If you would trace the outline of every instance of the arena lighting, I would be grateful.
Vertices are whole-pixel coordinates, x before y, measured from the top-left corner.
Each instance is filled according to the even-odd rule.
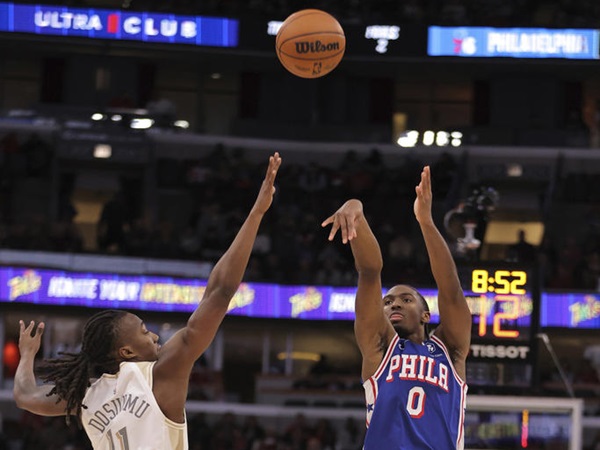
[[[449,134],[444,131],[440,131],[436,133],[436,145],[439,146],[447,146],[449,143]]]
[[[174,122],[173,125],[174,126],[178,128],[184,129],[188,129],[190,125],[188,121],[184,120],[178,120]]]
[[[135,129],[148,129],[152,127],[154,123],[154,120],[149,118],[133,118],[130,124],[130,128]]]
[[[419,137],[419,132],[415,130],[411,130],[405,132],[401,134],[396,143],[401,147],[414,147],[417,145]]]
[[[459,131],[454,131],[450,133],[451,138],[451,145],[454,147],[459,147],[462,143],[462,141],[463,133]]]
[[[111,145],[107,144],[96,144],[94,148],[94,150],[93,154],[94,158],[103,159],[107,159],[111,157],[112,155],[112,149]]]
[[[104,119],[105,118],[104,114],[100,113],[94,113],[93,115],[92,113],[91,119],[95,121],[99,121]]]
[[[428,130],[424,132],[423,137],[423,144],[427,146],[431,146],[434,143],[435,139],[435,132],[431,131],[432,130]]]
[[[425,146],[430,146],[445,147],[451,145],[454,147],[459,147],[462,143],[462,132],[458,131],[454,131],[450,132],[441,130],[440,131],[426,130],[422,134],[418,131],[414,130],[410,130],[402,133],[397,140],[397,144],[402,147],[416,147],[419,143]]]
[[[521,164],[516,163],[512,163],[507,166],[506,171],[507,176],[517,178],[522,176],[523,174],[523,168]]]
[[[277,360],[287,360],[289,355],[293,360],[304,360],[317,362],[321,360],[321,355],[316,353],[310,352],[306,352],[294,351],[290,353],[286,352],[281,352],[277,354]]]

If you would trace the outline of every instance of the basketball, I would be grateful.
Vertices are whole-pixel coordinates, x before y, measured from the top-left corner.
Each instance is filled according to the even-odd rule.
[[[292,14],[283,22],[276,36],[276,53],[283,66],[294,75],[304,78],[316,78],[324,76],[337,67],[343,57],[345,49],[345,34],[339,22],[331,15],[323,11],[315,9],[305,9]]]

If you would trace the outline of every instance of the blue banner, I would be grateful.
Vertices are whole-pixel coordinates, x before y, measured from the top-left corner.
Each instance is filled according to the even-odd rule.
[[[524,58],[595,59],[600,58],[599,51],[599,31],[590,29],[559,29],[525,28],[460,27],[444,27],[430,26],[428,33],[428,56],[437,56],[480,57],[494,58],[501,57]]]
[[[572,293],[543,293],[541,299],[541,310],[540,323],[542,327],[557,327],[587,329],[600,329],[600,295],[596,294]]]
[[[206,280],[197,279],[151,276],[138,276],[10,267],[0,267],[0,302],[32,303],[37,304],[82,306],[100,308],[117,308],[162,311],[193,312],[202,298],[206,287]],[[356,288],[320,286],[290,286],[243,282],[230,303],[229,314],[252,317],[309,319],[318,320],[353,320]],[[438,293],[424,289],[423,294],[429,297]]]
[[[116,308],[163,311],[192,312],[203,298],[207,280],[184,278],[80,272],[14,267],[0,267],[0,302],[32,303],[37,304],[83,306],[99,308]],[[321,320],[353,320],[356,287],[309,286],[294,286],[243,282],[230,303],[229,314],[251,317]],[[474,321],[481,337],[499,327],[528,328],[531,322],[532,301],[529,295],[517,296],[488,294],[479,295],[466,291],[467,301],[474,316]],[[428,303],[433,324],[439,322],[437,289],[418,289]]]
[[[186,44],[200,46],[227,47],[238,47],[239,22],[235,19],[140,12],[128,12],[117,10],[112,10],[43,5],[22,5],[11,3],[0,3],[0,32],[32,33],[42,35],[81,37],[97,39],[128,40],[168,44]]]

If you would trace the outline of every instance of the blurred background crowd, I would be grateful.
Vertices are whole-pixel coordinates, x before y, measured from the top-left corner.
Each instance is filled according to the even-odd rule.
[[[207,261],[214,263],[228,246],[244,218],[262,179],[265,164],[249,160],[243,147],[228,150],[219,144],[204,158],[188,160],[162,158],[157,161],[157,184],[159,189],[176,191],[185,195],[187,201],[158,213],[157,221],[148,220],[142,213],[139,184],[125,181],[103,206],[96,224],[96,241],[86,248],[82,234],[75,220],[78,213],[71,199],[75,180],[71,175],[62,178],[57,221],[41,211],[23,213],[10,197],[14,192],[16,179],[47,177],[53,160],[52,144],[32,135],[19,140],[16,133],[7,133],[0,140],[3,164],[1,213],[0,218],[0,247],[7,249],[100,253],[128,256]],[[349,149],[339,164],[333,167],[316,155],[301,163],[284,163],[278,181],[278,194],[273,209],[260,230],[246,276],[247,281],[341,286],[354,284],[355,273],[350,252],[339,243],[330,244],[319,224],[349,198],[361,198],[380,243],[385,260],[384,281],[391,284],[399,280],[418,285],[432,285],[426,255],[412,211],[414,192],[423,163],[416,155],[405,156],[395,167],[387,167],[380,153],[375,146],[367,155]],[[600,281],[600,220],[598,174],[574,173],[556,181],[557,187],[549,205],[566,203],[587,205],[585,220],[565,235],[554,231],[552,222],[547,223],[545,237],[540,245],[534,246],[524,241],[520,247],[515,234],[515,247],[505,249],[504,259],[540,265],[544,270],[543,287],[553,289],[598,290]],[[456,187],[462,172],[460,159],[445,151],[432,164],[434,197],[442,212],[436,218],[442,227],[443,214],[459,200]]]

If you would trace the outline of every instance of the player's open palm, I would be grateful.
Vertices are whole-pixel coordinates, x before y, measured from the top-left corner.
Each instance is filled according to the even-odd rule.
[[[281,164],[281,158],[278,152],[276,152],[271,156],[269,158],[269,164],[262,184],[253,208],[257,212],[264,214],[268,210],[272,203],[273,197],[275,190],[274,184],[278,170]]]
[[[432,221],[432,197],[431,178],[430,167],[426,166],[422,169],[420,183],[415,187],[416,197],[414,204],[414,213],[416,218],[419,223],[426,223]]]
[[[29,356],[34,356],[39,350],[41,343],[41,339],[44,329],[44,324],[42,321],[36,328],[32,337],[32,332],[35,326],[35,322],[32,320],[26,328],[23,321],[19,321],[20,329],[19,350],[22,357]]]
[[[321,226],[324,227],[330,224],[332,225],[328,240],[333,240],[338,230],[340,230],[342,238],[342,242],[345,244],[353,239],[356,235],[356,220],[363,215],[363,207],[361,202],[355,199],[351,199],[346,202],[332,215],[322,222]]]

